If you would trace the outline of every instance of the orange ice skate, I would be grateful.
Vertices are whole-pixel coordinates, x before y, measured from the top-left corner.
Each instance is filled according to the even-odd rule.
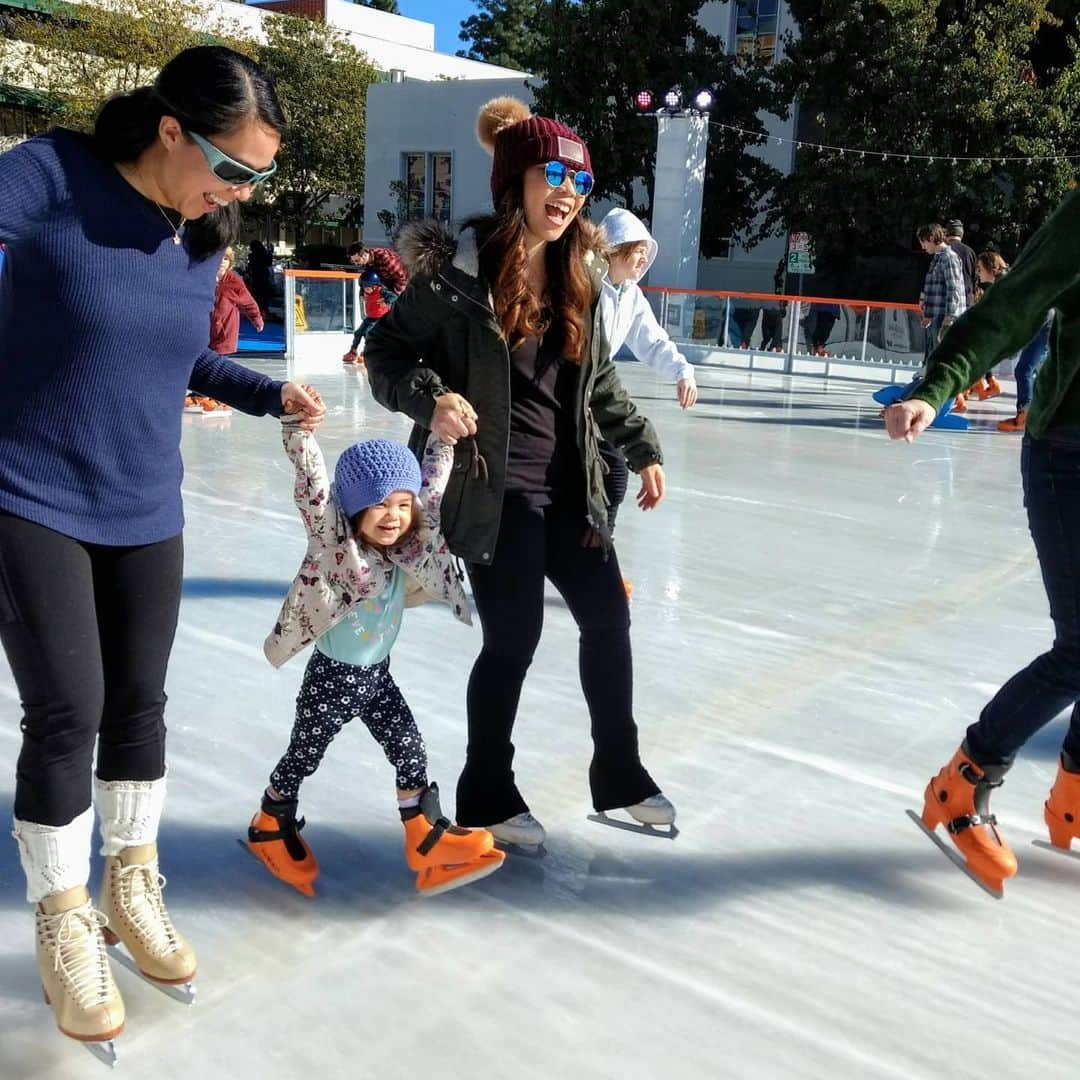
[[[431,784],[421,793],[419,806],[400,809],[405,832],[405,853],[407,865],[416,873],[416,888],[422,895],[430,896],[459,887],[487,876],[499,868],[506,856],[494,848],[494,837],[485,829],[469,829],[453,825],[441,812],[437,785]]]
[[[1080,773],[1066,770],[1063,760],[1059,760],[1057,776],[1048,798],[1044,806],[1044,820],[1048,827],[1052,846],[1070,852],[1072,840],[1080,835]]]
[[[965,744],[960,747],[946,766],[931,780],[926,789],[921,823],[929,835],[949,854],[950,850],[934,834],[935,827],[943,824],[965,861],[967,872],[994,895],[1001,896],[1004,881],[1017,873],[1017,863],[1013,852],[998,832],[996,819],[989,809],[990,790],[1001,785],[1006,768],[1002,766],[978,766],[968,755]]]
[[[318,863],[310,848],[298,834],[305,824],[305,819],[296,819],[297,800],[274,801],[264,794],[260,809],[249,826],[246,847],[275,876],[307,896],[315,897],[314,883],[319,873]]]

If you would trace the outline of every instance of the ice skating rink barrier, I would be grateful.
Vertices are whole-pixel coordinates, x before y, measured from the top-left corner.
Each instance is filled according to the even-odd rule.
[[[364,319],[359,284],[359,272],[299,270],[287,269],[284,273],[285,350],[288,378],[293,379],[341,371],[341,359],[350,347],[353,330]]]
[[[925,336],[918,305],[822,297],[730,291],[687,290],[645,285],[644,290],[662,326],[693,360],[794,374],[816,374],[884,382],[907,381],[923,361]],[[351,333],[364,317],[358,272],[285,270],[285,345],[288,376],[292,379],[340,371],[341,358],[351,344]],[[813,341],[824,339],[823,353],[812,352]],[[764,336],[772,333],[773,345],[763,348]]]
[[[918,305],[835,298],[732,291],[682,290],[657,286],[643,286],[659,322],[692,359],[794,374],[815,374],[886,382],[907,381],[923,360],[926,334]],[[819,320],[824,337],[823,356],[811,350]],[[763,347],[764,337],[772,330],[775,336],[770,348]]]

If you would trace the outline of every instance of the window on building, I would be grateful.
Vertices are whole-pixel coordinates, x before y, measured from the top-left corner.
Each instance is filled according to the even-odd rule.
[[[447,154],[434,154],[432,158],[432,171],[433,175],[432,190],[432,216],[441,221],[447,222],[451,221],[451,156]]]
[[[426,154],[406,154],[405,161],[406,205],[405,210],[406,220],[411,221],[421,219],[426,216],[426,195],[427,191],[426,176]]]
[[[772,65],[775,59],[778,25],[778,10],[779,0],[736,0],[736,54],[742,64],[757,63],[767,66]]]
[[[403,155],[403,163],[406,197],[405,214],[408,221],[430,217],[449,222],[452,214],[452,156],[448,153],[411,153]]]

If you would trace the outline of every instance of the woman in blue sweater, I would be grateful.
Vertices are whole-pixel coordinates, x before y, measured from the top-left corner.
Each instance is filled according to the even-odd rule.
[[[5,422],[0,429],[0,638],[21,696],[23,741],[17,767],[14,833],[36,914],[38,963],[61,1031],[83,1041],[109,1041],[121,1030],[125,1012],[103,946],[121,940],[147,978],[189,985],[195,974],[195,955],[173,926],[162,901],[155,840],[164,798],[164,679],[178,614],[182,570],[180,420],[186,387],[255,415],[303,412],[305,426],[316,427],[324,410],[316,392],[254,373],[206,349],[206,329],[222,249],[235,237],[241,202],[271,173],[285,122],[271,79],[249,59],[219,46],[185,50],[163,68],[154,85],[106,102],[89,137],[58,129],[0,155],[0,238],[8,247],[0,284],[0,384],[4,385]],[[105,873],[98,909],[88,895],[94,798],[100,820]]]

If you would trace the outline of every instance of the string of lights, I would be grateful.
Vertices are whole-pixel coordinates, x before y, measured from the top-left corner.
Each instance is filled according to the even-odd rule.
[[[884,151],[831,145],[770,135],[709,119],[709,125],[740,133],[757,139],[760,144],[792,145],[799,149],[810,149],[833,153],[841,157],[849,156],[861,160],[870,158],[883,161],[924,162],[929,165],[944,163],[955,165],[970,163],[978,165],[995,164],[1004,165],[1011,162],[1030,164],[1038,162],[1080,162],[1080,155],[986,155],[920,154],[901,151]]]
[[[924,154],[893,150],[889,151],[832,145],[768,134],[715,120],[709,117],[709,126],[736,132],[754,139],[760,145],[771,143],[818,151],[861,160],[871,159],[883,162],[924,163],[928,166],[940,163],[956,166],[963,164],[986,165],[1015,163],[1030,164],[1045,162],[1080,163],[1080,154],[1028,155],[1010,155]],[[703,88],[694,94],[691,105],[684,107],[682,91],[674,87],[659,98],[646,88],[634,94],[633,103],[638,113],[662,116],[688,116],[707,117],[716,102],[711,89]]]

